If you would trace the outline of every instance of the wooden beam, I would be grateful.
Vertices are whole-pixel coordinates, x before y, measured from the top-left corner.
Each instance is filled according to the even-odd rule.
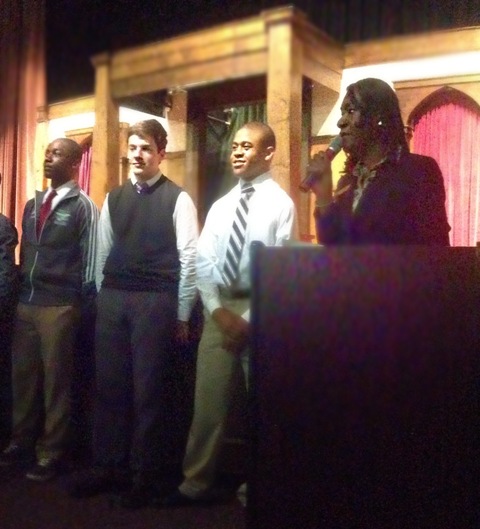
[[[169,88],[175,86],[187,87],[193,85],[219,82],[229,79],[238,79],[266,73],[267,67],[267,35],[266,24],[284,24],[291,25],[297,37],[303,44],[308,63],[308,71],[303,73],[320,83],[320,78],[331,88],[337,90],[344,62],[344,47],[313,26],[301,12],[291,7],[263,11],[260,17],[238,21],[144,46],[117,52],[112,55],[111,66],[112,94],[117,98]]]
[[[146,56],[141,56],[128,61],[121,61],[117,59],[112,66],[112,81],[140,76],[161,71],[166,71],[178,68],[183,68],[201,63],[205,64],[231,57],[256,54],[266,49],[266,40],[263,32],[247,37],[237,37],[233,31],[227,40],[210,44],[204,43],[200,46],[192,46],[188,41],[181,47],[166,51],[170,46],[160,43],[156,45],[156,49]]]
[[[439,86],[470,83],[480,83],[480,74],[475,75],[464,75],[458,76],[458,75],[440,78],[425,79],[402,81],[398,81],[394,83],[395,91],[404,89],[434,86],[438,87]]]
[[[95,112],[95,100],[93,95],[56,103],[48,105],[48,120],[72,116],[73,115],[91,112]]]
[[[117,98],[174,87],[186,87],[261,74],[266,72],[266,39],[263,20],[257,17],[220,26],[140,47],[118,52],[113,55],[111,75],[113,96]]]
[[[264,31],[263,20],[257,16],[248,19],[240,20],[211,28],[186,34],[166,40],[118,51],[112,56],[112,65],[114,70],[121,71],[122,67],[128,65],[133,66],[137,63],[154,60],[163,57],[172,57],[170,63],[182,64],[186,58],[181,56],[184,50],[200,50],[204,47],[219,45],[219,50],[227,42],[232,42],[257,35],[262,35]]]
[[[425,57],[430,57],[448,54],[480,50],[480,27],[474,28],[462,28],[451,30],[432,32],[380,39],[359,43],[350,43],[345,46],[345,69],[365,65],[385,63]]]
[[[165,70],[160,70],[142,75],[112,81],[112,91],[113,97],[118,98],[174,87],[192,87],[204,84],[220,82],[233,79],[237,79],[264,74],[267,68],[267,59],[266,50],[251,54],[221,58],[208,62],[200,62],[196,64],[183,65]]]
[[[92,170],[90,188],[90,196],[100,208],[103,203],[106,193],[119,184],[119,164],[120,160],[119,145],[119,106],[113,99],[110,90],[110,57],[108,53],[95,56],[92,60],[95,71],[95,113],[96,117],[93,135],[92,152]]]

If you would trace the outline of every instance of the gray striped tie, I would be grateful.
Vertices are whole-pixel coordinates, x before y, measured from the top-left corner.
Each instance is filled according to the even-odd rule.
[[[254,191],[253,187],[249,182],[242,185],[241,196],[236,212],[228,245],[224,267],[224,275],[228,286],[235,284],[238,278],[239,264],[245,240],[245,236],[247,224],[248,208],[248,202]]]

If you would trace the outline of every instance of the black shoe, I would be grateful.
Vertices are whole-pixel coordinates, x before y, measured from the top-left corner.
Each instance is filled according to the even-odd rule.
[[[17,444],[12,441],[0,454],[0,467],[8,467],[13,466],[31,464],[34,460],[34,455],[33,450]]]
[[[48,481],[56,477],[60,473],[61,467],[60,462],[58,458],[42,458],[26,473],[25,477],[28,479],[39,482],[43,482]]]
[[[151,505],[158,508],[175,508],[195,506],[210,506],[216,504],[222,504],[228,502],[231,498],[227,495],[218,493],[216,494],[211,493],[203,495],[200,497],[194,498],[183,494],[180,490],[176,489],[175,491],[168,495],[161,498],[156,498],[152,501]]]
[[[114,469],[95,466],[83,471],[78,472],[71,477],[67,486],[67,491],[70,496],[76,498],[83,498],[92,497],[104,493],[118,493],[126,489],[131,485],[131,481],[126,471],[121,471]]]
[[[175,491],[168,495],[162,498],[157,498],[153,503],[154,507],[165,508],[174,508],[192,506],[200,504],[200,500],[193,498],[182,493],[177,489]]]

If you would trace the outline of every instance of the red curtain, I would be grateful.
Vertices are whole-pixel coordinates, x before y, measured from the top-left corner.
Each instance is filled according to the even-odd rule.
[[[85,193],[89,194],[92,157],[92,148],[91,144],[85,146],[79,170],[79,176],[78,183],[81,188],[85,191]]]
[[[37,107],[46,105],[45,59],[44,52],[44,14],[45,0],[0,0],[0,70],[2,74],[0,85],[0,171],[4,177],[0,193],[0,211],[8,216],[20,227],[23,208],[27,198],[29,182],[33,188],[34,178],[35,134],[36,129]]]
[[[430,156],[437,160],[444,177],[447,197],[446,204],[449,222],[452,228],[450,235],[450,241],[453,246],[475,246],[480,238],[480,112],[457,103],[450,102],[429,110],[422,115],[415,126],[411,151]]]

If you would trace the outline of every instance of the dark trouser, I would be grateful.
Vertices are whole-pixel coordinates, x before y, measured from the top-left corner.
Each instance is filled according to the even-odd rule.
[[[94,342],[96,314],[96,303],[82,303],[81,312],[81,320],[76,342],[73,363],[72,396],[71,426],[72,436],[71,456],[76,460],[91,459],[93,422],[93,402],[95,390],[95,375]]]
[[[0,315],[0,448],[10,438],[11,432],[12,395],[11,380],[11,340],[13,328],[13,310],[8,310],[2,305],[0,309],[6,311]]]
[[[95,462],[100,465],[132,469],[133,474],[151,473],[162,464],[158,459],[158,449],[161,433],[159,428],[165,411],[161,397],[165,368],[169,354],[173,352],[173,335],[177,319],[178,301],[177,287],[160,292],[134,292],[105,288],[100,289],[97,300],[97,316],[95,337],[96,374],[97,394],[94,423],[94,439],[93,448]]]

